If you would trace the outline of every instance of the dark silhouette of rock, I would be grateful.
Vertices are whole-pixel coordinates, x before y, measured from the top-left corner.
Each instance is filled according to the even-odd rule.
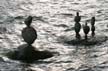
[[[95,26],[91,26],[91,29],[92,33],[91,34],[93,38],[95,35]]]
[[[32,22],[33,17],[31,16],[30,16],[26,18],[24,22],[25,23],[27,27],[31,27],[30,26]]]
[[[26,18],[25,21],[24,21],[27,26],[27,27],[22,30],[22,36],[25,42],[26,42],[30,45],[35,41],[37,37],[37,33],[35,29],[34,28],[30,26],[32,22],[32,16],[30,16]]]
[[[27,26],[28,27],[25,27],[22,31],[22,36],[25,42],[27,42],[27,44],[25,45],[21,45],[23,46],[18,47],[18,49],[12,52],[9,52],[8,57],[12,59],[20,60],[24,62],[30,63],[36,60],[49,58],[53,56],[53,54],[51,52],[47,51],[40,51],[35,49],[32,45],[32,43],[36,40],[37,36],[37,34],[36,30],[32,27],[30,26],[32,21],[32,17],[30,16],[24,21]]]
[[[80,15],[79,17],[79,12],[76,12],[76,17],[75,15],[74,21],[78,23],[79,21],[80,23],[81,17]]]
[[[92,17],[91,20],[91,25],[94,25],[95,23],[95,17]]]
[[[91,32],[92,30],[91,34],[93,38],[95,34],[95,25],[94,27],[95,23],[95,17],[92,17],[91,20]]]
[[[80,34],[79,33],[81,28],[81,24],[79,23],[75,23],[74,29],[75,27],[76,38],[80,39]]]
[[[81,37],[79,33],[81,28],[81,24],[79,23],[81,19],[81,16],[79,16],[79,12],[76,12],[76,15],[74,19],[75,23],[74,28],[75,28],[76,38],[80,39]]]
[[[90,29],[88,25],[87,26],[87,21],[83,27],[83,30],[85,34],[85,39],[86,41],[88,37],[87,36],[88,32],[89,34]]]
[[[25,44],[20,46],[17,48],[18,49],[12,52],[10,52],[7,54],[9,58],[16,60],[20,60],[24,62],[30,63],[36,61],[36,60],[45,59],[49,58],[53,56],[53,53],[48,51],[41,51],[34,49],[36,48],[32,46],[27,44]]]
[[[22,36],[25,42],[26,42],[30,45],[36,40],[37,36],[37,34],[36,30],[32,27],[27,27],[23,29],[22,32]]]
[[[65,44],[72,45],[77,46],[75,45],[85,46],[98,45],[100,45],[104,42],[108,40],[108,37],[107,36],[97,35],[98,36],[94,38],[88,37],[91,38],[86,41],[84,40],[86,39],[83,39],[77,40],[73,38],[72,40],[64,40],[62,41],[64,45]]]

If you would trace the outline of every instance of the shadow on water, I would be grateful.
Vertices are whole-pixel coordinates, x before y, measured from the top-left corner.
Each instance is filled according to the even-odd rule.
[[[71,37],[67,36],[69,37],[66,36],[60,36],[58,39],[58,41],[64,44],[73,45],[75,46],[76,45],[88,46],[93,45],[99,45],[108,40],[108,37],[106,36],[101,36],[91,37],[89,36],[88,40],[83,39],[85,38],[77,39],[74,37],[69,36]]]
[[[68,26],[64,24],[58,24],[60,25],[55,25],[53,26],[60,27],[68,28]]]
[[[65,63],[72,63],[74,61],[36,61],[33,63],[38,64],[47,64],[52,63],[56,64]]]

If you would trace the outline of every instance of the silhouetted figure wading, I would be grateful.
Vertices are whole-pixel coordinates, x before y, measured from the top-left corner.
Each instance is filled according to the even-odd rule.
[[[92,17],[91,20],[91,32],[92,30],[91,34],[93,38],[95,34],[95,25],[94,27],[95,23],[95,17]]]
[[[87,26],[87,21],[83,27],[83,30],[85,34],[85,40],[89,39],[88,38],[87,34],[89,33],[90,29],[88,25]]]

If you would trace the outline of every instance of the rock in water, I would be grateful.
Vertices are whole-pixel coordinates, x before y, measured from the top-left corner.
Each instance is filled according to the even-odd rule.
[[[91,25],[94,26],[95,24],[95,17],[92,17],[91,20]]]
[[[81,17],[80,15],[79,17],[79,12],[76,12],[76,17],[75,15],[74,21],[78,23],[79,21],[80,23]]]
[[[76,22],[74,28],[75,28],[76,38],[80,39],[81,37],[79,33],[81,28],[81,24]]]
[[[87,26],[87,21],[85,25],[83,28],[84,33],[87,34],[89,33],[90,29],[88,25]]]
[[[89,33],[90,29],[88,25],[87,26],[87,22],[86,21],[84,28],[83,26],[83,30],[85,34],[85,38],[87,41],[87,34]]]
[[[37,34],[36,30],[32,27],[27,27],[23,29],[22,32],[22,36],[25,42],[26,42],[31,45],[36,39],[37,38]]]
[[[35,61],[36,60],[45,59],[49,58],[53,56],[53,53],[48,51],[41,51],[34,49],[36,48],[32,46],[27,44],[26,44],[19,46],[18,49],[13,52],[12,51],[8,53],[7,54],[8,57],[15,60],[19,60],[27,63],[31,63]]]
[[[27,27],[31,27],[30,26],[32,22],[33,17],[31,16],[30,16],[26,18],[24,22],[25,23]]]
[[[74,25],[75,29],[75,32],[78,33],[80,32],[81,28],[81,24],[79,23],[75,23],[75,27]]]
[[[91,26],[91,29],[92,33],[91,34],[93,38],[95,34],[95,26]]]

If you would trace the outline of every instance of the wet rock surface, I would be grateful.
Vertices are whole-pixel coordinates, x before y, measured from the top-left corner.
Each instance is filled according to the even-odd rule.
[[[68,37],[68,35],[64,36],[59,36],[57,39],[59,43],[71,45],[75,46],[79,45],[77,46],[81,45],[79,46],[87,46],[100,45],[108,40],[108,37],[100,34],[99,34],[94,37],[90,36],[89,35],[87,40],[85,40],[84,36],[80,36],[82,37],[79,39],[75,38],[72,34],[72,36],[69,35]],[[70,38],[71,38],[71,39],[70,40]]]
[[[102,36],[104,37],[100,36],[95,36],[97,37],[92,38],[94,37],[91,37],[87,40],[83,39],[74,39],[69,41],[65,41],[63,42],[71,45],[84,45],[88,46],[95,45],[99,45],[108,40],[107,36]]]
[[[7,55],[8,57],[15,60],[19,60],[24,62],[31,63],[37,60],[40,60],[49,58],[53,56],[53,53],[52,53],[48,51],[40,51],[35,49],[35,47],[31,46],[29,46],[26,44],[19,46],[16,50],[8,52]]]
[[[25,42],[29,43],[27,44],[31,44],[36,40],[37,36],[37,33],[35,29],[31,27],[27,28],[27,27],[23,29],[22,32],[22,36]]]

